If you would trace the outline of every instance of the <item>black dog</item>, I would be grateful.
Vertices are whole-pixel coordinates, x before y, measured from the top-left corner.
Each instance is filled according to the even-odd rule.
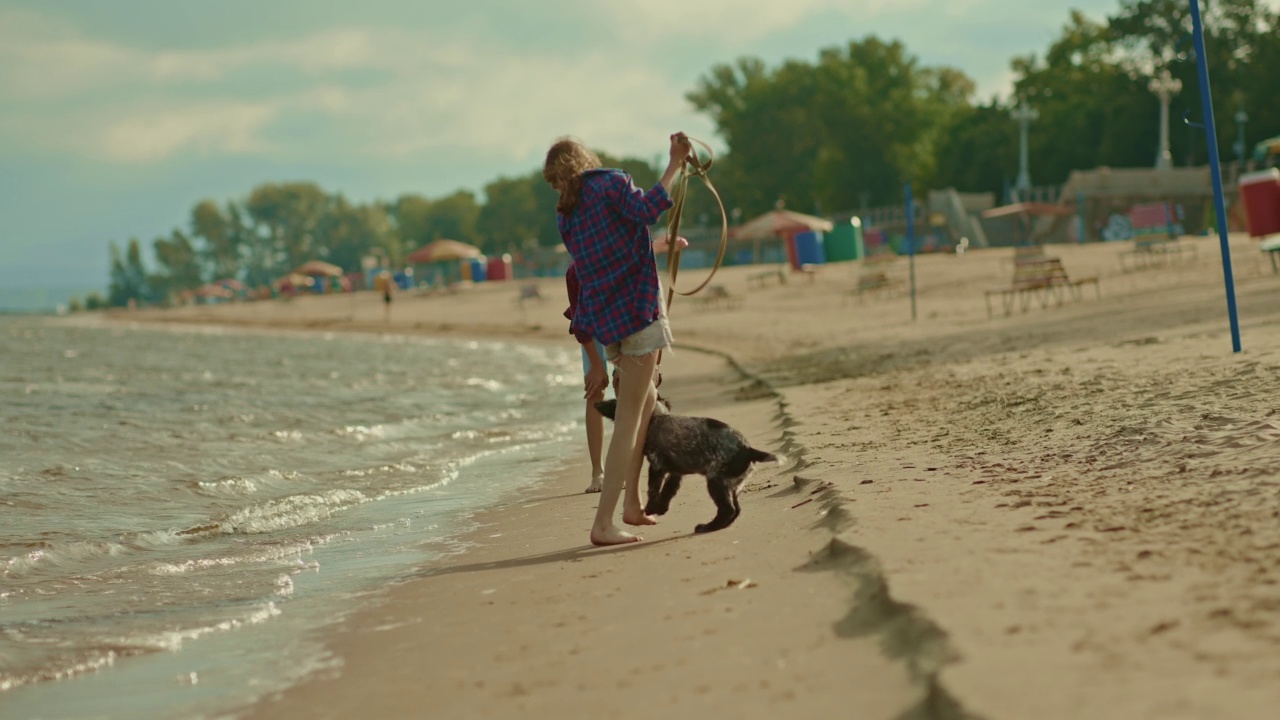
[[[702,533],[723,529],[733,523],[740,513],[739,490],[755,463],[778,461],[774,455],[751,447],[743,434],[722,422],[711,418],[680,416],[669,413],[669,404],[660,398],[652,414],[643,451],[649,464],[648,499],[644,512],[650,515],[664,515],[678,490],[684,475],[697,474],[706,477],[708,491],[717,508],[717,514],[710,522],[696,525],[695,532]],[[597,410],[612,421],[615,417],[616,399],[596,403]]]

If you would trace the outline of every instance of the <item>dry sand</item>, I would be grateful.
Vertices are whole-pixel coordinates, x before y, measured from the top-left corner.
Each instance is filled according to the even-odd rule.
[[[982,290],[1009,283],[1012,250],[917,257],[917,318],[912,320],[905,258],[888,268],[902,283],[888,292],[851,296],[860,264],[826,267],[813,279],[748,289],[752,268],[728,268],[717,278],[739,302],[727,308],[679,298],[671,313],[679,349],[664,362],[668,391],[680,411],[716,416],[743,429],[759,445],[788,454],[789,464],[756,472],[735,526],[706,537],[689,533],[712,509],[696,478],[644,543],[617,550],[584,545],[595,497],[581,495],[583,459],[573,458],[561,476],[478,517],[477,547],[387,591],[327,637],[343,668],[252,707],[252,717],[704,717],[710,713],[763,717],[954,718],[1271,718],[1280,697],[1280,282],[1251,240],[1235,236],[1233,250],[1244,352],[1232,354],[1217,239],[1192,238],[1196,256],[1178,264],[1122,274],[1116,244],[1049,247],[1073,276],[1098,276],[1101,299],[1091,289],[1059,306],[988,318]],[[516,283],[486,283],[449,296],[396,296],[389,324],[374,294],[128,314],[125,319],[568,341],[563,284],[540,280],[545,302],[516,305]]]

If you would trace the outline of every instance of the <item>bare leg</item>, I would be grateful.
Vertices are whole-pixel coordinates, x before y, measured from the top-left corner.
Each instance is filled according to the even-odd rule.
[[[586,398],[585,422],[588,448],[592,469],[592,478],[591,483],[585,492],[590,493],[597,493],[602,491],[603,467],[601,462],[604,428],[604,419],[594,407],[595,403],[604,399],[603,391]]]
[[[656,353],[641,356],[625,356],[620,359],[620,377],[616,390],[617,403],[613,432],[605,462],[603,489],[590,535],[591,543],[598,545],[610,545],[639,541],[639,537],[626,533],[614,525],[613,516],[624,484],[631,488],[635,495],[635,515],[624,515],[624,519],[632,524],[655,524],[654,520],[644,515],[639,505],[639,469],[643,460],[643,434],[637,442],[638,431],[643,427],[647,432],[647,424],[652,408],[650,392]]]
[[[627,476],[623,498],[623,522],[630,525],[650,525],[657,524],[657,520],[643,512],[639,489],[639,477],[644,460],[643,449],[647,436],[648,425],[656,400],[656,391],[650,382],[645,396],[643,413],[637,429],[634,452],[627,470]]]

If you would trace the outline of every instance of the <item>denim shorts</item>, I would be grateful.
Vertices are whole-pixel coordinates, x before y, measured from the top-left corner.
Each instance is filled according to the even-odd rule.
[[[601,359],[604,362],[606,375],[608,375],[609,369],[605,346],[597,340],[592,340]],[[584,378],[590,372],[590,360],[585,348],[581,347],[581,352]]]
[[[618,358],[623,355],[632,356],[640,356],[671,347],[673,340],[668,319],[664,314],[648,326],[632,335],[625,338],[620,342],[611,344],[606,347],[607,359],[616,366]]]

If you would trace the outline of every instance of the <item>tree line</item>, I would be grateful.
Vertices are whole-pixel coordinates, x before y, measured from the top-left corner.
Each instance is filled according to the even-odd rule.
[[[711,118],[728,152],[716,160],[713,179],[735,216],[749,218],[783,202],[790,208],[822,215],[899,202],[904,181],[919,187],[1002,193],[1017,170],[1017,126],[1009,111],[1023,99],[1039,111],[1030,133],[1031,174],[1037,184],[1060,184],[1075,169],[1152,166],[1157,152],[1159,105],[1146,83],[1160,70],[1168,69],[1184,87],[1172,104],[1172,152],[1177,166],[1205,163],[1204,132],[1190,123],[1201,120],[1198,79],[1190,41],[1190,11],[1185,0],[1120,0],[1116,12],[1099,21],[1073,10],[1045,52],[1011,59],[1015,90],[1010,98],[977,99],[974,81],[958,68],[925,65],[900,42],[870,36],[818,52],[815,61],[791,60],[772,67],[755,57],[713,66],[686,96],[695,109]],[[349,271],[359,269],[361,256],[377,253],[395,266],[411,251],[440,236],[465,241],[492,253],[551,246],[561,242],[555,224],[555,195],[537,168],[519,177],[495,179],[483,188],[483,201],[466,189],[437,199],[409,193],[389,202],[353,203],[310,182],[264,183],[236,202],[202,201],[192,209],[188,226],[153,240],[154,269],[145,268],[136,238],[123,249],[111,243],[111,281],[106,304],[159,302],[209,281],[233,277],[257,288],[310,259],[324,259]],[[1206,50],[1222,158],[1232,159],[1238,128],[1232,117],[1239,109],[1247,112],[1250,139],[1280,134],[1280,97],[1273,78],[1280,77],[1280,16],[1259,0],[1203,0]],[[644,187],[657,181],[657,170],[646,160],[601,156],[607,165],[625,168]],[[694,190],[686,210],[690,219],[717,217],[708,195]]]

